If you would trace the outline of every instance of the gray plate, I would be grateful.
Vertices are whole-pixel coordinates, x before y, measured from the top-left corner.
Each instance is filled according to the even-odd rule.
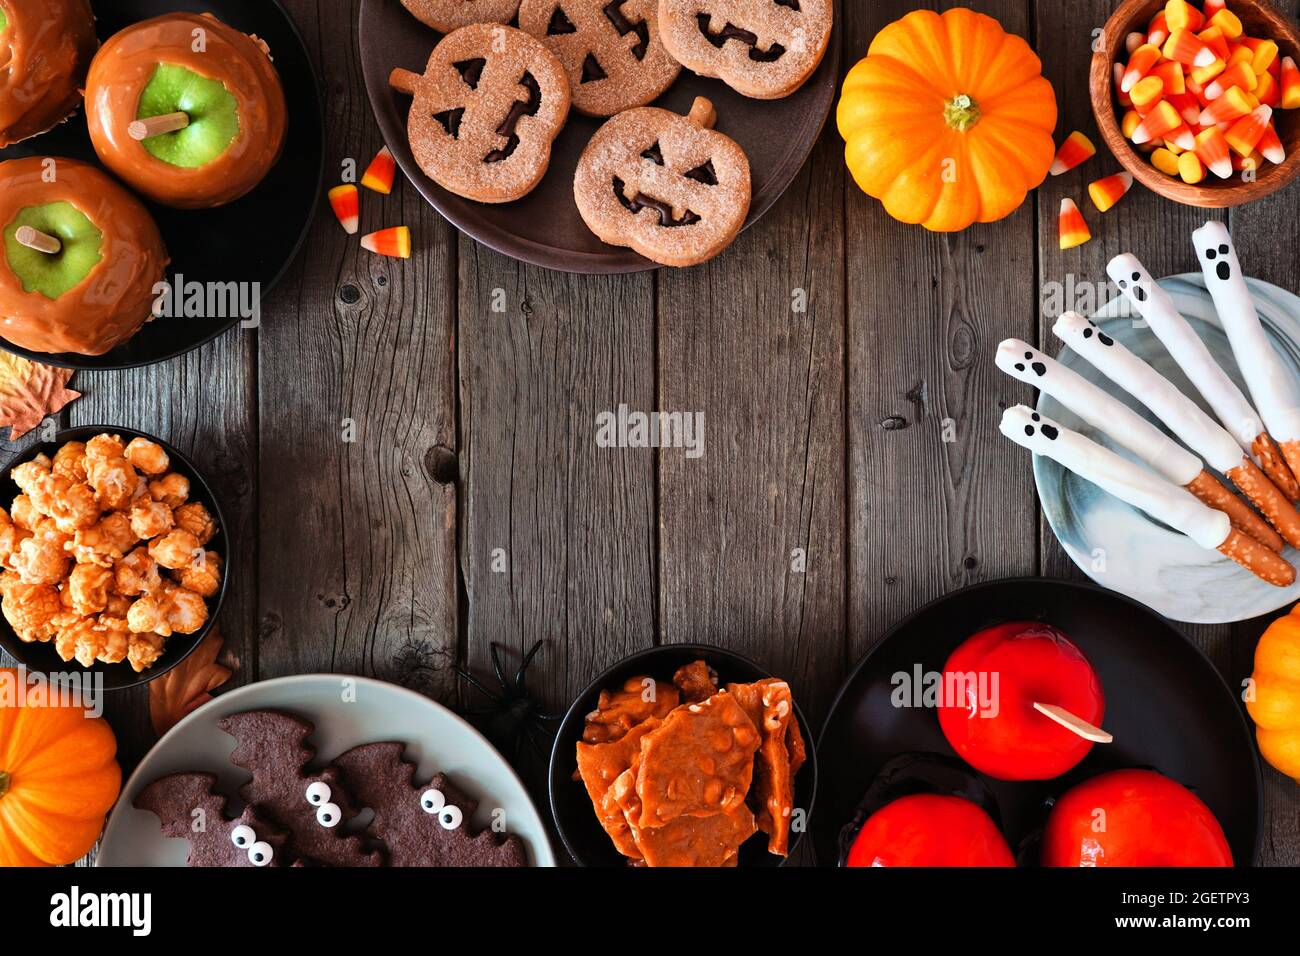
[[[1241,621],[1271,613],[1300,599],[1300,583],[1286,589],[1270,586],[1219,553],[1201,548],[1192,540],[1113,497],[1049,459],[1034,456],[1034,475],[1039,496],[1051,529],[1073,561],[1092,581],[1142,602],[1170,619],[1192,623],[1225,623]],[[1191,274],[1159,280],[1219,363],[1245,391],[1243,381],[1201,274]],[[1142,358],[1215,417],[1153,333],[1140,319],[1117,318],[1121,305],[1117,299],[1094,316],[1104,331]],[[1271,284],[1248,278],[1262,320],[1286,366],[1300,383],[1300,298]],[[1065,349],[1058,360],[1128,404],[1159,427],[1159,421],[1072,350]],[[1137,460],[1044,393],[1037,407],[1044,414],[1133,460]],[[1284,557],[1300,566],[1300,553],[1288,548]]]
[[[473,824],[476,831],[489,825],[493,808],[503,808],[508,831],[524,840],[532,865],[555,866],[555,859],[541,819],[518,778],[497,751],[465,721],[441,705],[413,691],[372,679],[333,674],[290,676],[252,684],[224,693],[183,719],[148,752],[126,784],[106,827],[97,861],[98,866],[184,866],[189,845],[184,840],[163,838],[156,815],[131,806],[137,792],[158,777],[174,772],[205,771],[219,775],[219,787],[231,800],[229,810],[240,805],[236,792],[249,775],[228,762],[235,740],[218,728],[217,721],[227,715],[253,709],[281,709],[311,720],[317,728],[311,739],[320,764],[357,744],[397,739],[406,742],[406,759],[418,762],[416,781],[426,781],[436,772],[446,772],[460,788],[480,802]],[[355,699],[343,700],[349,688]]]

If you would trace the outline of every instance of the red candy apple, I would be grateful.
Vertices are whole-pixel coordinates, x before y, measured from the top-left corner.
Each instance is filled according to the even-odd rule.
[[[1058,777],[1079,763],[1094,744],[1035,709],[1034,703],[1059,707],[1092,725],[1100,725],[1104,711],[1104,696],[1100,682],[1086,657],[1060,630],[1037,622],[1014,622],[982,630],[960,645],[950,656],[944,668],[944,688],[940,697],[939,718],[943,733],[958,755],[979,771],[1002,780],[1043,780]]]
[[[1227,867],[1233,864],[1231,852],[1219,823],[1205,804],[1185,787],[1157,772],[1146,770],[1119,770],[1092,778],[1070,790],[1053,806],[1042,840],[1042,863],[1047,866],[1076,867]]]
[[[902,797],[884,806],[865,821],[850,850],[845,865],[849,867],[1011,867],[1016,863],[1005,839],[989,815],[975,803],[956,796],[921,794]]]

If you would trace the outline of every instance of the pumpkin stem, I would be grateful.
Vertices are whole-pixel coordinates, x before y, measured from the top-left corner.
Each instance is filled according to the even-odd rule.
[[[7,792],[9,788],[11,778],[9,773],[5,771],[0,771],[0,797],[3,797]]]
[[[945,104],[944,113],[945,122],[951,129],[961,132],[967,132],[979,123],[981,116],[980,108],[968,94],[959,94]]]

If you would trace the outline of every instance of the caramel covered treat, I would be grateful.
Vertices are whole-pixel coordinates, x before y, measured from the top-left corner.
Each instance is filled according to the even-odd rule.
[[[91,63],[86,90],[87,120],[95,150],[106,166],[135,190],[160,203],[181,208],[209,208],[233,202],[260,184],[280,157],[287,128],[286,103],[279,78],[264,42],[231,28],[209,14],[175,13],[134,24],[110,38]]]
[[[788,854],[794,795],[794,778],[807,757],[788,684],[773,678],[749,684],[729,684],[719,691],[717,674],[701,659],[678,669],[671,684],[638,675],[615,690],[602,690],[597,709],[588,715],[582,741],[577,744],[577,769],[598,818],[617,850],[636,866],[737,866],[740,846],[760,829],[768,834],[768,851],[781,857]]]
[[[152,315],[156,284],[163,280],[168,259],[158,228],[144,205],[98,169],[73,160],[31,157],[0,163],[0,230],[3,234],[3,248],[0,252],[0,335],[16,345],[38,352],[100,355],[131,338]]]
[[[51,458],[42,454],[15,467],[9,475],[20,490],[8,512],[0,511],[0,610],[22,642],[50,642],[63,661],[76,660],[84,666],[127,661],[137,673],[154,665],[171,634],[192,634],[205,625],[210,611],[205,600],[218,594],[222,580],[222,558],[206,547],[217,528],[203,503],[189,501],[189,480],[172,470],[168,453],[157,443],[138,436],[125,443],[118,435],[99,434],[86,442],[67,442]]]
[[[0,149],[44,132],[67,118],[81,102],[81,92],[89,65],[98,45],[89,0],[0,0]]]

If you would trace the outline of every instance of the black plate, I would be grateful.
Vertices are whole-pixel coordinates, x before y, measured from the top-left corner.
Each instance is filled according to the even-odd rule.
[[[585,716],[596,708],[601,689],[621,686],[629,678],[643,674],[658,680],[670,680],[677,668],[703,658],[718,674],[720,683],[745,683],[776,676],[742,655],[710,645],[676,644],[653,647],[629,656],[602,673],[574,700],[557,732],[549,766],[549,800],[557,829],[570,856],[582,866],[625,866],[628,860],[617,852],[596,817],[583,783],[573,778],[576,771],[576,746],[582,735]],[[794,710],[807,746],[807,760],[795,778],[795,806],[811,816],[817,788],[818,762],[812,743],[811,729],[797,702],[797,690]],[[766,839],[761,831],[743,844],[738,858],[740,866],[780,866],[785,860],[768,852]],[[804,833],[791,830],[789,851],[792,856]]]
[[[1262,777],[1255,744],[1240,702],[1208,659],[1168,621],[1136,602],[1089,584],[1021,578],[978,585],[934,601],[897,625],[853,671],[834,702],[817,748],[823,769],[818,812],[811,821],[815,850],[820,864],[832,865],[838,860],[837,837],[881,768],[889,759],[906,752],[930,752],[954,756],[931,709],[898,709],[891,704],[891,675],[920,665],[924,671],[941,671],[952,649],[980,629],[1011,620],[1037,620],[1062,628],[1090,659],[1101,680],[1106,697],[1105,728],[1116,736],[1113,745],[1097,745],[1079,766],[1055,781],[1022,783],[1000,781],[980,775],[998,801],[1005,833],[1014,851],[1042,825],[1045,800],[1090,777],[1112,769],[1144,766],[1155,769],[1192,789],[1215,812],[1239,865],[1256,862],[1262,833]]]
[[[145,201],[159,226],[172,261],[168,277],[183,275],[186,282],[258,282],[264,298],[296,257],[317,209],[324,172],[322,107],[315,72],[297,28],[276,0],[92,0],[101,41],[134,22],[177,11],[208,12],[243,32],[256,34],[268,43],[282,81],[288,107],[289,123],[283,156],[264,181],[249,194],[234,203],[212,210],[184,211]],[[155,319],[126,343],[101,356],[32,352],[0,338],[0,347],[42,363],[81,369],[129,368],[163,361],[196,348],[239,323],[239,317]],[[67,122],[45,134],[0,151],[0,160],[31,156],[62,156],[88,161],[102,169],[89,139],[84,112],[80,110]]]
[[[561,271],[589,274],[632,273],[660,267],[631,250],[604,244],[585,226],[573,198],[574,175],[580,154],[604,120],[573,111],[554,144],[550,167],[541,183],[528,195],[512,203],[488,204],[471,201],[447,191],[425,175],[414,161],[406,131],[411,98],[395,93],[387,83],[392,68],[403,67],[423,74],[430,53],[442,36],[412,17],[398,0],[362,0],[359,35],[363,71],[369,98],[384,139],[406,176],[433,207],[460,230],[480,242],[515,259]],[[844,9],[836,0],[833,31],[823,61],[803,86],[789,96],[775,101],[746,98],[715,79],[701,77],[684,68],[672,87],[650,105],[685,114],[696,96],[707,96],[718,110],[717,130],[738,141],[750,159],[753,196],[745,228],[758,221],[786,190],[808,158],[825,123],[837,91]]]
[[[102,674],[104,690],[119,690],[150,682],[181,662],[197,647],[216,621],[231,577],[230,552],[225,516],[212,488],[184,455],[168,443],[147,433],[119,426],[90,425],[57,432],[53,441],[34,444],[10,461],[0,473],[0,506],[8,511],[20,491],[9,477],[13,467],[33,459],[42,452],[51,457],[64,444],[70,441],[83,441],[106,432],[119,435],[127,441],[135,437],[144,437],[162,446],[170,456],[171,470],[184,475],[192,483],[189,500],[203,503],[217,523],[217,533],[205,547],[220,555],[222,563],[222,580],[218,594],[208,600],[209,614],[204,626],[192,635],[175,634],[167,639],[162,655],[152,667],[138,674],[128,663],[108,664],[97,662],[88,669],[75,661],[64,662],[49,643],[23,643],[9,624],[0,614],[0,647],[34,673],[83,673]]]

